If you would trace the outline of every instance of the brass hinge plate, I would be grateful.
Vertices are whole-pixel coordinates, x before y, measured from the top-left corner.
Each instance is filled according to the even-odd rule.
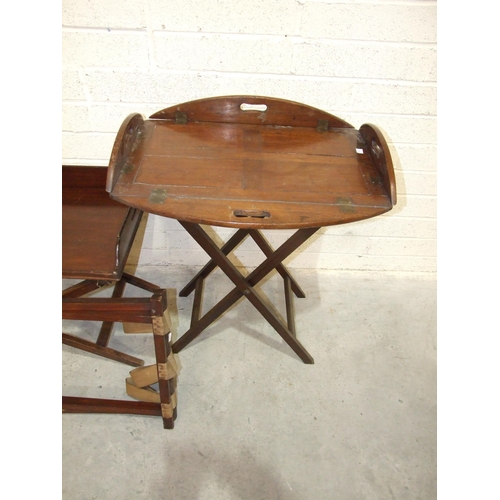
[[[318,132],[327,132],[329,127],[329,121],[325,119],[321,119],[317,121],[317,126],[316,128]]]
[[[164,202],[167,196],[167,193],[165,189],[154,189],[151,193],[149,197],[149,202],[155,204],[160,204]]]
[[[126,174],[132,172],[134,168],[133,164],[127,161],[124,165],[121,171],[122,173]]]
[[[175,123],[178,124],[187,124],[187,117],[186,113],[178,111],[176,111],[175,116]]]
[[[353,198],[347,197],[337,197],[336,199],[336,203],[342,213],[356,213],[356,208],[352,199]]]

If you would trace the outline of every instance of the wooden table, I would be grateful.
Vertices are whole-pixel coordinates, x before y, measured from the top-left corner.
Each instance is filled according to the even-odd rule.
[[[211,260],[180,293],[182,297],[195,292],[191,326],[171,347],[177,353],[242,297],[246,297],[267,320],[305,363],[313,363],[313,358],[296,338],[292,295],[306,296],[281,262],[322,227],[362,220],[388,212],[396,203],[396,186],[390,151],[380,130],[375,125],[365,124],[358,130],[336,116],[303,104],[269,97],[230,96],[196,100],[161,110],[145,120],[140,114],[131,114],[124,121],[117,135],[108,168],[107,189],[114,200],[147,212],[176,219],[207,253]],[[236,287],[208,312],[200,316],[203,281],[217,265],[231,280]],[[227,256],[247,236],[252,238],[268,258],[245,278]],[[254,289],[275,268],[283,278],[287,316],[286,321]],[[272,249],[262,234],[263,229],[296,229],[295,233],[276,250]],[[201,225],[230,227],[238,230],[220,249]]]

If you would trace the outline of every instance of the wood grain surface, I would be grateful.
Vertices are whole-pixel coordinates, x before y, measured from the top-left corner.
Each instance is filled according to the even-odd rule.
[[[337,117],[303,104],[267,97],[231,96],[190,102],[157,112],[149,120],[134,119],[135,126],[128,129],[115,144],[115,150],[129,150],[127,159],[113,164],[113,158],[121,155],[113,153],[107,178],[116,180],[109,191],[113,199],[148,212],[187,222],[254,229],[319,227],[361,220],[389,211],[395,203],[396,190],[390,152],[379,129],[365,124],[359,131]],[[124,142],[134,148],[123,146]]]

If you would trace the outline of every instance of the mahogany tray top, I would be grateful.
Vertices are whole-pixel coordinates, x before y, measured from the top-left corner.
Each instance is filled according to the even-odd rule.
[[[187,222],[238,228],[267,229],[321,227],[370,218],[388,212],[396,203],[396,187],[392,162],[388,146],[380,130],[375,125],[365,124],[358,130],[336,116],[306,105],[276,98],[249,96],[229,96],[197,100],[164,109],[145,119],[135,112],[125,119],[117,135],[110,160],[106,189],[114,200],[151,213]]]
[[[142,216],[142,211],[128,207],[111,199],[105,188],[108,167],[74,166],[62,166],[62,278],[81,279],[99,279],[116,281],[120,279]]]

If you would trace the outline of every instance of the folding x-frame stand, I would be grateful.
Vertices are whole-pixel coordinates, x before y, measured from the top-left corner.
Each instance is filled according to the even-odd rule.
[[[273,327],[305,364],[314,364],[313,358],[296,338],[292,292],[299,298],[304,298],[305,294],[291,276],[282,262],[320,228],[299,229],[284,243],[275,252],[270,246],[258,230],[239,229],[221,249],[217,245],[200,225],[181,221],[180,223],[186,230],[208,254],[212,258],[205,266],[181,291],[179,295],[184,297],[195,291],[190,329],[172,345],[173,352],[178,352],[191,342],[205,329],[244,295]],[[222,299],[211,309],[207,313],[200,317],[202,295],[204,280],[216,267],[220,268],[234,284],[235,288]],[[285,325],[271,305],[265,302],[254,288],[260,282],[275,268],[284,280],[287,323]],[[246,236],[250,236],[257,244],[267,257],[258,267],[245,278],[229,259],[228,255]]]

